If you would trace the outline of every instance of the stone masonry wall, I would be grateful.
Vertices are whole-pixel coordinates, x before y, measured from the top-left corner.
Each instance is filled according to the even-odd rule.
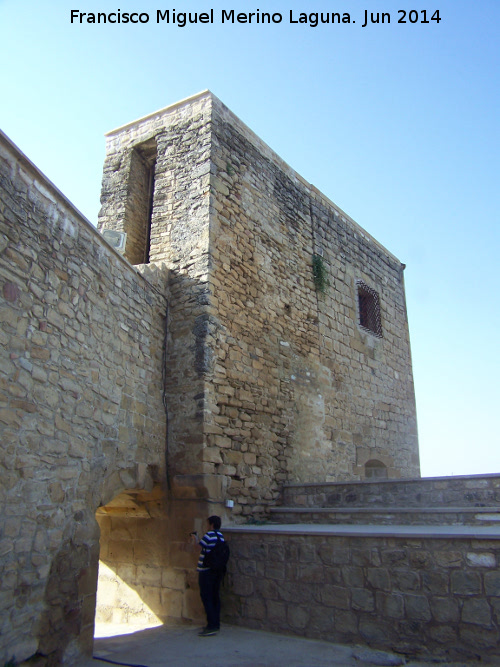
[[[174,495],[186,499],[204,496],[220,503],[229,497],[235,501],[233,516],[260,514],[277,500],[281,483],[297,481],[364,479],[366,462],[376,460],[392,478],[419,476],[415,407],[402,264],[315,189],[295,173],[208,91],[109,133],[103,183],[100,228],[118,229],[135,238],[137,219],[126,212],[146,208],[133,202],[145,200],[130,185],[137,166],[137,156],[156,146],[155,180],[151,219],[144,218],[144,228],[151,227],[150,261],[165,261],[170,271],[171,298],[167,367],[167,396],[170,416],[168,450]],[[383,335],[375,336],[359,325],[357,282],[361,281],[379,295]],[[315,290],[312,265],[314,256],[321,256],[330,282],[324,295]],[[128,243],[124,254],[132,259],[137,248]]]
[[[189,532],[197,527],[202,534],[203,525],[200,519],[197,526],[196,517],[204,517],[208,513],[203,503],[193,509],[193,503],[189,503],[187,508],[173,505],[165,508],[162,489],[156,488],[147,499],[143,493],[140,502],[132,502],[122,495],[110,505],[99,509],[97,519],[101,530],[99,576],[99,584],[97,592],[96,623],[116,623],[135,626],[174,622],[203,622],[204,615],[199,593],[196,568],[199,553],[189,540]]]
[[[99,228],[130,232],[130,218],[125,215],[131,194],[129,184],[137,152],[154,142],[156,146],[155,178],[151,220],[143,219],[144,228],[151,224],[150,262],[164,262],[170,271],[171,306],[169,313],[169,329],[166,390],[169,410],[169,461],[173,476],[202,474],[206,471],[203,459],[204,437],[203,433],[205,382],[209,368],[210,310],[208,306],[207,284],[209,265],[209,246],[210,148],[210,97],[202,96],[187,103],[180,103],[108,134],[101,200],[103,205],[99,217]],[[128,241],[124,256],[134,259],[135,249],[132,235]]]
[[[104,584],[117,603],[112,609],[99,599],[98,618],[105,620],[134,617],[130,596],[117,580],[125,572],[127,586],[141,593],[141,600],[134,608],[145,620],[149,612],[142,607],[143,602],[160,619],[174,618],[198,622],[202,616],[195,571],[196,560],[186,543],[190,532],[196,529],[201,534],[204,528],[203,519],[213,513],[225,515],[223,505],[226,477],[214,474],[206,437],[206,416],[212,407],[206,403],[206,387],[211,377],[213,310],[208,289],[208,276],[210,271],[209,228],[211,129],[211,96],[202,95],[177,104],[111,132],[107,136],[99,228],[123,231],[128,234],[125,255],[131,262],[142,253],[135,239],[145,236],[148,224],[150,228],[149,261],[153,264],[161,262],[169,269],[169,302],[165,389],[165,398],[169,416],[166,458],[168,462],[169,502],[164,515],[134,520],[113,514],[100,520],[104,562],[115,574]],[[153,194],[150,220],[145,205],[145,171],[140,169],[140,155],[149,156],[155,152]],[[144,546],[131,535],[151,536],[156,544]]]
[[[0,433],[0,661],[21,660],[37,653],[47,656],[48,664],[56,664],[92,650],[99,533],[94,512],[124,489],[149,489],[165,480],[165,415],[162,399],[162,354],[166,305],[166,272],[159,267],[143,267],[144,278],[117,254],[44,176],[2,134],[0,140]]]
[[[252,627],[348,644],[363,644],[422,658],[477,659],[493,656],[500,658],[500,544],[499,540],[389,538],[385,537],[348,537],[309,534],[229,533],[225,535],[230,541],[232,556],[230,563],[229,585],[225,590],[223,609],[227,621]]]
[[[380,507],[429,508],[448,507],[465,508],[498,507],[500,503],[500,476],[496,474],[425,478],[394,481],[389,480],[361,482],[319,484],[292,484],[284,487],[282,497],[284,505],[295,507],[311,508],[320,507],[365,507],[376,506]]]
[[[281,482],[364,479],[366,462],[374,458],[386,466],[389,478],[419,476],[415,405],[402,265],[327,199],[297,175],[215,98],[213,112],[211,231],[211,255],[214,261],[210,281],[217,318],[211,402],[214,407],[207,418],[212,429],[207,441],[214,471],[231,479],[229,491],[236,501],[234,513],[252,514],[276,500]],[[382,338],[373,335],[358,325],[356,281],[361,280],[380,295]],[[313,255],[321,255],[330,282],[324,295],[315,290],[312,267]]]
[[[91,650],[99,545],[96,511],[100,506],[101,547],[113,574],[128,572],[129,583],[152,601],[156,616],[197,619],[200,611],[192,571],[194,555],[185,548],[190,530],[201,532],[207,512],[229,517],[223,501],[234,498],[234,519],[260,514],[277,501],[282,482],[362,479],[369,459],[384,465],[390,477],[419,476],[412,377],[401,264],[281,160],[208,91],[111,132],[107,139],[99,228],[127,232],[125,259],[115,252],[43,175],[2,135],[0,143],[0,284],[0,426],[2,447],[0,463],[0,635],[0,659],[44,654],[49,664],[72,660]],[[358,325],[357,280],[379,293],[383,337],[374,336]],[[139,536],[147,524],[159,530],[155,563],[146,563]],[[330,284],[324,296],[315,291],[312,268],[313,256],[322,256]],[[142,521],[130,517],[147,508]]]

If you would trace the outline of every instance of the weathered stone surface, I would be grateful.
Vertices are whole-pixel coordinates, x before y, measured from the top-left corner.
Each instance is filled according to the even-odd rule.
[[[480,567],[484,567],[493,568],[497,566],[497,562],[494,554],[486,552],[484,553],[468,553],[466,557],[469,564],[473,566]]]
[[[81,646],[90,652],[94,617],[98,551],[98,535],[94,514],[102,498],[106,478],[115,470],[131,469],[130,485],[137,485],[136,461],[145,460],[155,467],[158,478],[164,475],[165,412],[158,388],[161,384],[161,354],[168,285],[158,292],[103,242],[101,237],[9,142],[1,138],[0,182],[4,206],[14,201],[11,218],[0,215],[0,227],[8,240],[0,259],[2,285],[0,379],[7,392],[0,408],[3,446],[0,485],[2,489],[0,532],[9,537],[14,529],[11,517],[16,516],[17,533],[12,550],[4,550],[0,571],[0,591],[10,602],[2,615],[7,627],[1,634],[14,639],[5,646],[0,641],[0,658],[23,660],[42,648],[59,660],[77,637],[90,636],[90,644]],[[134,410],[126,407],[130,398],[149,419],[147,423],[134,424]],[[15,427],[15,450],[10,451],[8,430]],[[27,588],[11,588],[13,573]],[[41,184],[52,194],[49,199],[39,196]],[[16,197],[16,192],[27,188],[31,198]],[[16,219],[16,235],[11,234],[10,219]],[[113,495],[124,490],[119,483],[112,491]],[[109,307],[110,296],[115,299],[114,308]],[[127,357],[120,355],[127,345]]]
[[[492,627],[491,608],[486,599],[475,599],[473,600],[465,600],[462,609],[462,619],[464,623],[470,623],[482,626],[488,628]]]
[[[240,602],[248,596],[263,603],[257,607],[266,609],[257,627],[346,643],[366,642],[381,649],[402,651],[416,657],[474,659],[479,654],[500,660],[498,640],[500,603],[497,596],[495,573],[466,558],[472,547],[485,549],[497,559],[500,553],[500,543],[490,541],[438,539],[415,540],[410,538],[350,537],[290,534],[252,531],[251,527],[247,532],[229,530],[225,533],[238,560],[230,562],[229,578],[233,583],[225,592],[224,604],[231,610],[231,622],[246,624],[245,609]],[[299,559],[305,542],[314,553],[345,550],[351,555],[344,564],[337,565],[327,559],[310,557],[319,576],[313,578]],[[434,579],[426,579],[426,585],[417,584],[413,591],[400,590],[400,581],[411,579],[413,565],[422,553],[432,562]],[[384,560],[388,553],[404,555],[398,558],[398,578],[389,570],[382,576],[383,590],[377,589],[374,584],[380,584],[370,563]],[[265,567],[268,553],[284,550],[287,560],[287,580],[281,580],[272,569]],[[236,571],[246,571],[245,588],[241,593],[233,585],[241,580]],[[359,565],[362,550],[371,556]],[[439,595],[433,591],[430,583],[437,580]],[[456,570],[456,561],[463,563],[463,569]],[[259,545],[259,551],[252,550],[252,545]],[[442,557],[447,550],[451,558]],[[354,575],[356,586],[351,586]]]
[[[3,135],[0,141],[0,296],[0,425],[3,446],[0,470],[2,555],[0,590],[5,599],[7,637],[15,637],[17,661],[43,651],[54,664],[77,659],[77,644],[90,653],[98,557],[109,572],[98,585],[98,616],[109,621],[178,617],[198,621],[201,603],[194,592],[196,555],[187,543],[190,530],[203,531],[202,519],[209,511],[227,515],[223,501],[234,500],[233,517],[260,517],[277,501],[284,481],[365,479],[373,462],[391,478],[419,475],[415,409],[402,264],[344,213],[285,164],[209,92],[113,131],[107,137],[99,228],[128,234],[122,258]],[[338,639],[376,638],[392,629],[374,622],[380,593],[391,594],[393,568],[425,570],[432,564],[426,552],[404,554],[389,564],[377,547],[354,561],[349,540],[313,548],[305,538],[295,543],[242,544],[239,568],[233,573],[233,591],[255,627],[264,615],[280,618],[279,628],[318,633],[322,622],[310,613],[314,601],[323,604],[328,618],[336,619]],[[378,295],[381,332],[361,325],[359,283]],[[320,256],[330,282],[323,294],[316,289],[312,264]],[[456,595],[476,595],[476,580],[452,582]],[[473,567],[479,580],[488,569],[484,555]],[[13,639],[0,652],[6,662]],[[400,603],[393,604],[393,618],[398,618]],[[470,487],[471,497],[486,490]]]
[[[367,461],[377,459],[393,477],[419,474],[413,392],[401,264],[323,196],[290,169],[214,97],[207,93],[179,106],[136,122],[108,135],[99,227],[128,233],[125,256],[135,264],[148,254],[150,262],[165,262],[171,273],[167,371],[171,440],[170,461],[177,474],[212,473],[228,476],[235,514],[254,514],[256,507],[274,502],[278,493],[276,482],[315,478],[320,474],[332,479],[364,478]],[[356,284],[361,280],[379,293],[384,328],[382,337],[373,336],[359,325]],[[312,257],[321,254],[331,278],[331,288],[320,300],[313,284]],[[145,180],[147,170],[154,175],[149,252],[143,244],[147,235]]]
[[[471,595],[478,595],[481,591],[481,579],[480,574],[476,572],[459,571],[457,572],[453,572],[451,576],[451,589],[452,593],[466,596]]]

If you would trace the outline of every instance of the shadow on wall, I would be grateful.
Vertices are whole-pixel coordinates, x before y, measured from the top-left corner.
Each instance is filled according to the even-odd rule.
[[[159,486],[155,486],[151,493],[135,490],[123,491],[111,502],[97,510],[96,518],[101,530],[100,543],[100,556],[95,619],[96,625],[108,624],[150,627],[163,623],[198,621],[203,616],[199,596],[196,569],[197,553],[189,543],[189,531],[185,530],[164,502],[164,490]]]
[[[46,665],[59,665],[64,660],[76,659],[88,650],[92,645],[97,578],[98,548],[99,529],[94,517],[78,511],[75,517],[75,524],[72,537],[65,542],[52,561],[45,591],[46,612],[41,619],[39,627],[40,640],[37,654],[47,658]]]

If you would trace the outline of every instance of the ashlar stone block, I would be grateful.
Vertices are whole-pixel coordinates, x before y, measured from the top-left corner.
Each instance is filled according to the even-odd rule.
[[[310,611],[308,607],[289,604],[287,611],[287,620],[290,626],[295,629],[298,630],[304,629],[309,623],[310,617]]]
[[[390,583],[390,576],[388,570],[381,568],[367,568],[366,577],[367,584],[377,590],[388,591],[391,589]]]
[[[495,554],[486,552],[485,553],[469,552],[466,556],[467,562],[469,566],[476,567],[482,567],[493,568],[497,566],[497,560]]]
[[[485,573],[484,577],[484,581],[485,591],[488,596],[495,596],[500,598],[500,574],[499,570],[494,572],[489,572]]]
[[[375,609],[375,598],[373,593],[365,589],[359,588],[355,588],[351,590],[351,606],[353,610],[363,611],[370,612]]]

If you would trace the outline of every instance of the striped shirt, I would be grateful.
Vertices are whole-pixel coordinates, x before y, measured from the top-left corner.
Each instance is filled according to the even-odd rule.
[[[206,533],[200,541],[199,544],[202,548],[198,562],[197,567],[197,571],[206,571],[210,569],[204,566],[204,559],[206,554],[213,548],[217,541],[217,536],[221,542],[225,541],[222,533],[218,531],[211,530]]]

